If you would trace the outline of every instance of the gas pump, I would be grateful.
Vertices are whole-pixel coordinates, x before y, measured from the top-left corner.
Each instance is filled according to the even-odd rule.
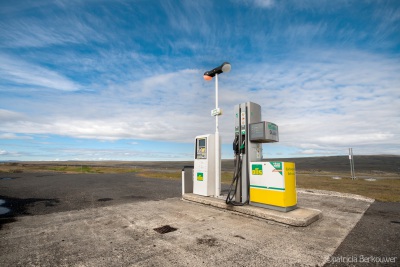
[[[261,109],[260,105],[250,102],[236,105],[234,110],[235,118],[235,138],[233,143],[234,157],[234,164],[235,168],[233,180],[226,200],[226,204],[240,205],[249,204],[249,178],[248,171],[250,162],[253,161],[261,160],[262,156],[262,147],[260,143],[249,143],[248,126],[249,124],[259,122],[261,121]]]
[[[235,132],[233,144],[234,158],[234,175],[225,202],[229,205],[241,206],[247,204],[286,212],[296,209],[297,201],[295,164],[291,162],[270,162],[262,161],[262,143],[279,142],[279,133],[278,126],[274,123],[261,120],[261,106],[252,102],[247,102],[235,106],[234,110],[235,118]],[[195,149],[193,175],[193,193],[198,195],[219,197],[216,194],[216,169],[215,158],[216,152],[216,135],[211,134],[197,136],[195,139]]]
[[[235,135],[233,143],[234,159],[234,172],[233,179],[226,200],[227,204],[239,206],[247,204],[283,211],[289,211],[296,208],[297,201],[294,163],[288,162],[262,162],[262,143],[279,142],[278,126],[272,122],[261,121],[261,106],[252,102],[247,102],[235,106],[234,112],[235,116]]]

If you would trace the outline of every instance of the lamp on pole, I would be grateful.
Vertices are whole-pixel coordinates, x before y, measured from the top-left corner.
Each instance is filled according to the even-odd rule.
[[[215,96],[216,104],[215,109],[211,111],[211,116],[215,116],[216,122],[215,143],[215,197],[219,197],[221,192],[221,146],[219,133],[218,116],[222,114],[222,110],[218,106],[218,75],[224,72],[229,72],[231,69],[231,64],[225,61],[222,65],[204,73],[204,79],[208,81],[212,80],[213,77],[215,77]]]

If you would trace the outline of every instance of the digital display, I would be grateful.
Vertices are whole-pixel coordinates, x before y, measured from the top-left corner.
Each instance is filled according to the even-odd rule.
[[[200,147],[205,147],[206,145],[206,139],[199,139],[199,144],[198,142],[199,146]]]
[[[206,159],[207,157],[206,144],[207,138],[197,138],[196,151],[196,159]]]

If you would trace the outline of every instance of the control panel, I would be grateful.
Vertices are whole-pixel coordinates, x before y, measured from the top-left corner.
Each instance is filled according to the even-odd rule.
[[[202,135],[195,138],[195,155],[194,159],[193,182],[193,193],[196,194],[206,196],[213,196],[215,192],[215,135],[211,134],[206,135]]]

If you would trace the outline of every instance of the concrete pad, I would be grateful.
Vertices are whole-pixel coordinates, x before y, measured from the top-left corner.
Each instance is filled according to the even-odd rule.
[[[294,227],[259,219],[208,206],[183,201],[179,198],[172,198],[160,201],[146,201],[119,205],[34,216],[17,217],[17,222],[6,224],[0,232],[0,266],[158,266],[317,266],[322,266],[329,258],[362,216],[372,202],[366,200],[335,196],[327,194],[308,192],[298,193],[299,205],[321,210],[325,216],[307,227]],[[165,225],[170,225],[178,230],[161,235],[152,229]]]
[[[323,217],[320,210],[299,207],[293,211],[287,212],[282,212],[249,205],[241,206],[237,206],[227,205],[224,199],[209,197],[202,196],[189,193],[184,195],[181,197],[185,200],[203,204],[228,210],[252,216],[285,224],[293,226],[307,226]]]

